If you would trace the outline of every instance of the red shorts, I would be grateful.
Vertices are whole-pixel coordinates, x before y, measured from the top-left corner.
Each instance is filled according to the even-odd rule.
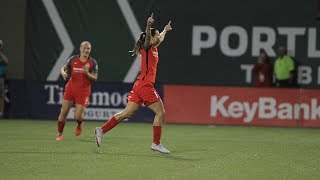
[[[160,97],[159,95],[151,82],[141,81],[142,80],[137,80],[134,84],[132,90],[128,96],[127,100],[131,102],[134,102],[140,105],[144,104],[147,106],[148,106],[162,99]]]
[[[88,107],[88,104],[90,93],[84,93],[80,92],[74,93],[73,91],[67,90],[64,93],[64,100],[72,101],[76,104],[82,105],[86,107],[87,105]]]

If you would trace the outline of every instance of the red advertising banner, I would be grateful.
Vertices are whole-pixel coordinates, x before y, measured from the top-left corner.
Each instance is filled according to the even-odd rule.
[[[302,123],[301,124],[302,127],[320,127],[320,90],[313,90],[301,89],[301,94],[300,98],[301,102],[301,107],[300,118]]]
[[[225,125],[263,126],[296,127],[320,127],[320,104],[318,100],[320,96],[320,90],[288,89],[256,88],[222,87],[190,86],[184,86],[168,85],[164,87],[164,95],[166,111],[166,122],[171,123],[200,124]]]

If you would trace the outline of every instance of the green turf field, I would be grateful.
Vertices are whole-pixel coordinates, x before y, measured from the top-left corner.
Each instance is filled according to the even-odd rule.
[[[164,125],[162,142],[172,153],[168,155],[150,151],[152,137],[152,125],[140,123],[124,123],[119,125],[104,137],[102,148],[95,147],[93,131],[94,127],[103,123],[99,122],[86,122],[83,133],[80,138],[74,137],[75,121],[68,121],[64,133],[64,140],[59,142],[55,141],[56,121],[42,121],[0,120],[0,179],[25,179],[74,179],[78,180],[87,179],[91,180],[98,179],[159,179],[163,180],[170,179],[175,180],[200,179],[234,179],[238,180],[283,179],[320,179],[320,129],[278,128],[211,126],[175,125]]]

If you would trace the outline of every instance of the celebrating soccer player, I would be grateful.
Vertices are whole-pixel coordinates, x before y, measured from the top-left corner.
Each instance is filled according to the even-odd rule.
[[[91,81],[96,81],[98,76],[98,65],[96,61],[90,56],[91,48],[91,44],[87,41],[83,41],[80,46],[80,55],[76,55],[71,57],[61,69],[61,74],[64,80],[69,80],[65,87],[64,96],[58,120],[58,134],[55,140],[62,140],[63,138],[62,134],[66,122],[66,118],[68,114],[71,107],[75,104],[75,108],[74,117],[77,123],[75,134],[77,136],[81,135],[82,130],[83,120],[83,116],[85,108],[88,104],[89,97],[91,92]]]
[[[158,58],[158,48],[157,48],[164,39],[167,32],[172,30],[170,22],[166,25],[161,33],[156,29],[151,27],[154,22],[153,13],[147,20],[147,24],[145,32],[141,32],[139,40],[135,44],[133,51],[133,55],[137,55],[141,56],[141,67],[140,74],[135,82],[132,90],[127,98],[128,102],[126,107],[122,112],[118,113],[113,116],[101,127],[97,127],[95,130],[96,138],[96,142],[97,146],[101,146],[102,139],[104,134],[110,130],[123,120],[132,116],[139,108],[143,103],[151,109],[155,114],[153,125],[153,142],[151,146],[152,150],[161,152],[162,153],[169,153],[171,152],[160,144],[160,141],[162,129],[162,125],[164,118],[165,112],[163,103],[159,95],[153,85],[155,81],[157,68]]]

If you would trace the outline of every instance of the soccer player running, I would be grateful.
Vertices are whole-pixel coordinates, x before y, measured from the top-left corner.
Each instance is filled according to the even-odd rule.
[[[65,87],[64,96],[57,124],[58,128],[58,132],[56,140],[63,140],[62,132],[66,123],[66,118],[68,114],[71,107],[75,104],[75,108],[74,117],[77,123],[75,135],[79,137],[82,131],[83,120],[83,116],[85,108],[88,104],[89,97],[91,92],[91,81],[96,81],[98,76],[98,65],[96,61],[90,56],[91,48],[91,44],[87,41],[83,41],[80,46],[80,55],[75,55],[69,58],[64,66],[62,67],[60,72],[64,80],[68,80],[68,73],[71,75]]]
[[[167,32],[172,30],[170,22],[165,26],[163,31],[160,34],[157,29],[151,28],[152,24],[154,23],[153,14],[147,19],[146,31],[141,33],[139,40],[135,44],[133,51],[133,55],[137,55],[141,56],[141,67],[140,74],[137,78],[136,82],[134,83],[133,88],[127,98],[128,102],[126,108],[122,111],[116,114],[109,119],[102,127],[98,127],[95,129],[96,139],[96,143],[99,148],[102,141],[103,135],[114,127],[123,120],[132,116],[139,108],[143,103],[151,109],[155,114],[153,125],[153,142],[151,146],[151,150],[158,151],[162,153],[169,153],[171,152],[160,144],[160,141],[162,129],[162,125],[164,118],[165,112],[163,103],[161,99],[153,85],[155,81],[157,68],[158,58],[158,50],[157,48],[164,39]]]

